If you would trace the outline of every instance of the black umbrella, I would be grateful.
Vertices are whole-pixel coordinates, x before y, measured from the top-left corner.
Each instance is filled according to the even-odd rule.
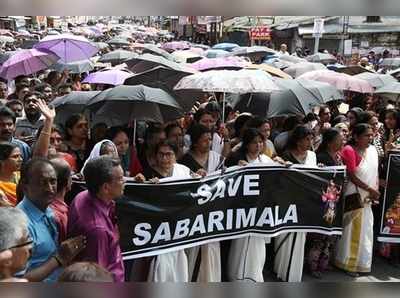
[[[130,70],[136,73],[140,73],[151,69],[157,66],[163,66],[174,70],[193,73],[197,71],[182,63],[177,63],[169,60],[161,56],[149,54],[144,54],[124,62],[129,66]]]
[[[69,94],[59,97],[55,98],[50,104],[55,108],[56,112],[55,122],[60,125],[64,126],[66,121],[70,115],[77,113],[82,113],[84,110],[86,105],[90,99],[94,97],[100,93],[100,91],[74,91]]]
[[[60,62],[55,64],[49,68],[54,69],[60,72],[67,70],[71,73],[79,74],[81,73],[88,72],[94,69],[94,64],[91,60],[87,59],[88,60],[74,61],[76,62],[64,63]]]
[[[189,111],[193,106],[198,98],[200,98],[202,93],[198,91],[194,90],[182,90],[174,91],[173,88],[180,80],[182,78],[193,73],[183,71],[175,70],[161,66],[156,66],[156,67],[141,73],[134,75],[130,78],[126,79],[124,85],[138,85],[142,84],[148,86],[162,89],[174,96],[183,109],[185,111]]]
[[[141,49],[143,54],[147,53],[156,55],[161,56],[171,61],[175,61],[175,57],[163,49],[160,48],[152,44],[140,44],[134,47]]]
[[[158,88],[153,88],[142,85],[131,86],[121,85],[105,90],[90,100],[86,107],[92,114],[94,118],[99,117],[105,119],[108,125],[124,125],[132,123],[135,120],[149,120],[163,123],[167,121],[176,119],[182,116],[182,110],[178,102],[167,92]]]
[[[110,40],[106,42],[111,45],[115,45],[126,46],[130,44],[128,40],[126,39],[128,38],[120,37],[116,37],[111,39]]]
[[[135,53],[130,51],[124,50],[116,50],[105,54],[99,58],[98,62],[106,63],[110,63],[113,65],[117,65],[122,63],[130,59],[132,59],[138,56],[139,55]]]

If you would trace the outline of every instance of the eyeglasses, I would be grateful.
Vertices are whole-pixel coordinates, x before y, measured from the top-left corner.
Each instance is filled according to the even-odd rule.
[[[29,240],[25,242],[24,243],[9,247],[7,249],[1,250],[3,251],[12,249],[19,248],[31,245],[33,244],[33,240],[29,238]]]

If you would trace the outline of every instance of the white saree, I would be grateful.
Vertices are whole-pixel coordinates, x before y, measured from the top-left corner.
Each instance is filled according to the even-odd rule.
[[[363,208],[344,213],[343,221],[343,228],[342,235],[337,244],[335,260],[335,265],[343,270],[351,272],[370,272],[371,270],[373,247],[373,215],[370,203],[366,203]],[[366,150],[365,154],[355,172],[355,175],[362,181],[374,189],[378,189],[378,154],[375,146],[369,146]],[[345,195],[349,195],[357,192],[355,185],[349,181],[345,191]],[[369,196],[368,192],[360,188],[357,189],[364,201]]]

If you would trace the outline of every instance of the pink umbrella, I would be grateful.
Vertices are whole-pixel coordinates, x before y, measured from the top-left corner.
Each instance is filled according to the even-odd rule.
[[[132,73],[126,71],[115,69],[112,69],[108,70],[91,73],[84,79],[83,83],[101,84],[108,84],[116,86],[117,85],[122,85],[126,79],[133,75],[132,74]]]
[[[171,41],[173,42],[168,42],[163,44],[161,47],[162,48],[165,50],[170,51],[183,50],[188,49],[190,48],[190,44],[188,42],[184,41]]]
[[[46,69],[60,59],[60,57],[53,53],[48,51],[44,51],[35,49],[29,49],[25,50],[20,50],[14,53],[9,59],[4,62],[0,68],[0,77],[11,80],[20,75],[29,75],[41,70]]]
[[[203,59],[191,64],[192,67],[200,71],[202,71],[214,69],[230,69],[232,70],[237,69],[241,69],[248,65],[248,63],[238,57],[228,56],[230,57],[210,58],[203,58]]]
[[[343,73],[339,73],[329,70],[316,70],[305,73],[298,77],[298,79],[305,79],[319,81],[328,83],[334,86],[340,90],[348,90],[357,92],[362,93],[370,93],[374,92],[373,86],[368,82],[364,80]]]

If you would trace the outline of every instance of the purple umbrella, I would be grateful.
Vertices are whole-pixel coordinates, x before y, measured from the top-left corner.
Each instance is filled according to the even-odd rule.
[[[183,50],[188,49],[191,47],[190,43],[189,43],[185,41],[171,41],[173,42],[168,42],[163,44],[162,47],[165,50],[170,51]]]
[[[34,48],[39,49],[46,49],[51,51],[56,54],[61,58],[60,62],[67,63],[82,60],[88,59],[98,52],[98,48],[91,44],[89,40],[82,36],[76,36],[68,34],[59,34],[61,35],[47,36],[34,46]]]
[[[60,59],[57,55],[51,52],[34,49],[28,49],[24,50],[20,50],[16,52],[7,60],[3,64],[0,68],[0,77],[11,80],[20,75],[28,75],[32,74],[36,72],[47,68],[56,62]]]
[[[132,76],[133,75],[132,73],[116,69],[113,69],[109,70],[101,71],[89,74],[84,80],[83,82],[85,83],[100,84],[108,84],[116,86],[117,85],[122,85],[126,79]]]
[[[238,57],[222,57],[218,58],[203,58],[203,59],[191,64],[192,67],[200,71],[202,71],[214,69],[231,69],[231,70],[244,68],[248,63],[247,63]]]

